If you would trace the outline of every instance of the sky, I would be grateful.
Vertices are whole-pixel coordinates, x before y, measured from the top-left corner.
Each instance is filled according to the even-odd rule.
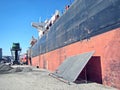
[[[31,26],[31,23],[34,22],[45,21],[46,19],[50,19],[53,14],[54,14],[55,10],[60,10],[58,11],[63,12],[65,8],[65,6],[69,4],[75,0],[0,0],[0,48],[2,48],[3,56],[7,55],[11,55],[10,48],[11,48],[13,43],[20,43],[20,47],[22,48],[21,54],[25,53],[28,48],[29,46],[30,48],[30,41],[32,36],[35,36],[33,37],[38,38],[38,33],[36,29]]]

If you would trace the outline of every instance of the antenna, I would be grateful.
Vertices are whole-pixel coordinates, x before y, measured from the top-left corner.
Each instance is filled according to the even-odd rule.
[[[39,17],[39,21],[41,24],[41,17]]]
[[[69,0],[70,6],[72,4],[71,0]]]

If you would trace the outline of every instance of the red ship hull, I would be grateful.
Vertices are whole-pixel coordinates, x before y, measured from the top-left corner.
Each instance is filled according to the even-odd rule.
[[[88,75],[92,77],[90,78],[93,78],[93,74],[92,71],[94,71],[94,79],[96,78],[100,79],[100,77],[102,81],[101,83],[105,84],[103,85],[108,85],[114,87],[120,88],[120,54],[120,28],[119,28],[112,30],[108,32],[98,35],[87,40],[88,39],[81,41],[77,42],[66,46],[49,52],[38,56],[33,58],[32,59],[32,65],[35,66],[39,66],[40,68],[44,68],[50,70],[50,71],[54,71],[67,57],[79,54],[86,52],[93,51],[93,50],[95,51],[94,55],[91,59],[90,62],[91,60],[92,65],[89,64],[87,68],[88,68],[88,72],[90,72],[92,73]],[[94,61],[96,62],[93,62]]]

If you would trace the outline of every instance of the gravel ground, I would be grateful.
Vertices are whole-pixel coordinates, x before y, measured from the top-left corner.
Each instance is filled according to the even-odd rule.
[[[84,84],[86,83],[80,84],[75,84],[73,83],[70,85],[67,84],[58,80],[57,79],[50,76],[49,77],[49,72],[47,70],[34,68],[35,67],[25,66],[14,66],[13,65],[11,73],[9,70],[9,73],[1,74],[0,75],[0,90],[117,90],[117,89],[106,86],[101,85],[96,83],[92,83]]]

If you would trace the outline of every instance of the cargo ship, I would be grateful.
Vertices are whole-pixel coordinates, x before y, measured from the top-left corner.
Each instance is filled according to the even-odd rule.
[[[53,25],[49,28],[48,32],[43,35],[39,40],[37,40],[35,44],[30,48],[32,63],[33,66],[38,66],[41,68],[47,69],[51,71],[55,71],[62,62],[67,58],[71,56],[75,56],[76,55],[94,50],[95,52],[89,61],[86,66],[87,80],[92,81],[120,89],[120,37],[120,0],[75,0],[66,12],[55,21]],[[78,78],[81,77],[84,73],[84,69],[81,74],[80,74]]]

